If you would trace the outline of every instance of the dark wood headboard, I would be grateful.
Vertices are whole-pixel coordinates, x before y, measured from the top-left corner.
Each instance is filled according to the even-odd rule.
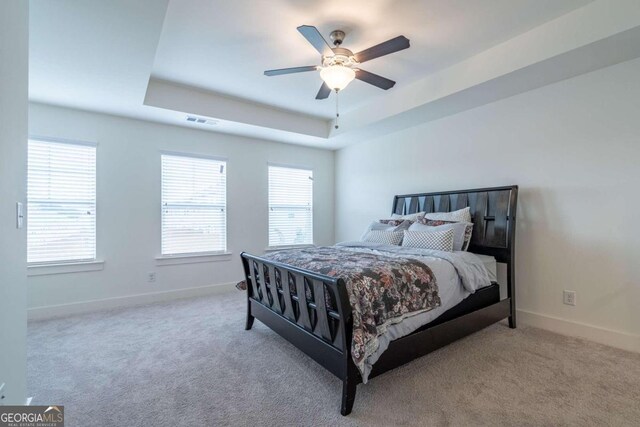
[[[471,242],[469,248],[470,252],[494,256],[498,262],[507,263],[512,271],[515,255],[515,232],[518,186],[510,186],[478,189],[399,195],[394,197],[392,212],[398,214],[407,214],[425,211],[429,213],[434,212],[448,212],[464,208],[469,206],[474,226]]]

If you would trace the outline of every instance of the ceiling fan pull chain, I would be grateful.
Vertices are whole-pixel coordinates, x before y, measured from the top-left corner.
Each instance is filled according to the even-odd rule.
[[[335,129],[338,129],[339,127],[339,91],[340,90],[336,89],[336,112]]]

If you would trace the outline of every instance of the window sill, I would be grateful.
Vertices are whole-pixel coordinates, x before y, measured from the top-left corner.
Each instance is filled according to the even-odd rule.
[[[88,261],[84,262],[74,262],[50,264],[36,264],[28,265],[27,270],[27,276],[39,276],[46,275],[65,274],[83,272],[99,271],[104,269],[104,261]]]
[[[292,245],[274,246],[270,246],[264,249],[267,252],[290,249],[298,249],[314,247],[314,245],[312,244],[302,244],[298,245]]]
[[[160,256],[156,257],[156,266],[162,266],[198,263],[218,262],[231,260],[232,252],[222,252],[220,253],[204,253],[190,254],[167,256]]]

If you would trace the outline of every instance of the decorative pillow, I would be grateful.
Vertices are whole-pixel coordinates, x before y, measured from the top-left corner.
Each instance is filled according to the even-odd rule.
[[[402,247],[410,247],[430,249],[435,250],[453,252],[454,232],[453,228],[448,230],[440,231],[414,231],[408,230],[404,231],[404,237],[402,241]]]
[[[378,223],[387,225],[392,226],[398,226],[406,222],[410,225],[413,221],[406,220],[400,219],[379,219]]]
[[[391,231],[375,230],[371,230],[363,236],[363,241],[370,242],[379,243],[398,246],[402,242],[403,236],[404,231]]]
[[[426,212],[418,212],[418,213],[403,215],[396,214],[392,214],[391,219],[398,220],[403,220],[416,221],[420,219],[424,218]]]
[[[471,222],[470,208],[466,206],[466,208],[450,212],[442,212],[428,213],[424,215],[424,218],[430,220],[439,220],[459,222]]]
[[[460,250],[467,251],[471,240],[473,229],[473,223],[469,222],[444,221],[442,220],[429,220],[425,218],[417,222],[421,225],[432,227],[437,227],[448,224],[465,224],[463,243]],[[457,239],[454,235],[454,241]],[[454,248],[457,246],[454,242]],[[453,250],[459,250],[455,249]]]
[[[399,231],[404,230],[409,228],[409,227],[413,222],[414,221],[406,220],[384,219],[382,219],[378,221],[378,225],[381,226],[385,225],[387,226],[391,226],[396,228],[397,229],[393,231]]]
[[[370,224],[365,230],[360,240],[364,240],[364,236],[369,232],[373,230],[388,231],[403,231],[407,229],[413,223],[409,221],[405,221],[387,220],[390,222],[375,221]]]
[[[457,222],[446,223],[434,226],[432,225],[427,225],[420,222],[416,222],[411,225],[408,230],[411,231],[421,231],[425,232],[444,231],[450,229],[454,231],[453,251],[460,251],[464,250],[466,243],[465,237],[467,228],[473,229],[471,223]],[[440,221],[430,221],[433,222],[442,222]],[[471,227],[468,227],[469,224]]]

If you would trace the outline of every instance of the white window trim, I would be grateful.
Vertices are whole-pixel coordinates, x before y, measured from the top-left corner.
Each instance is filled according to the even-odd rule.
[[[311,227],[312,233],[312,243],[307,244],[272,246],[268,245],[265,249],[266,252],[288,249],[311,247],[316,246],[315,219],[315,182],[316,176],[314,167],[305,165],[273,162],[267,162],[267,193],[269,185],[268,176],[270,166],[294,169],[309,171],[311,172],[313,176],[312,180],[314,183],[311,196],[312,204],[312,223]],[[267,232],[269,232],[269,218],[267,218]],[[269,209],[269,201],[267,195],[267,209]]]
[[[195,158],[204,159],[218,161],[223,161],[227,163],[226,167],[228,167],[229,157],[210,155],[206,154],[187,152],[179,151],[161,150],[158,151],[161,156],[164,155]]]
[[[315,175],[315,171],[313,167],[308,165],[294,164],[285,163],[271,162],[267,162],[267,168],[270,166],[286,168],[297,169],[301,170],[310,171]]]
[[[179,151],[163,150],[158,150],[160,157],[161,180],[160,185],[160,200],[162,200],[162,155],[197,158],[225,162],[225,244],[226,250],[217,252],[173,254],[162,254],[156,257],[156,266],[186,264],[223,261],[226,259],[219,258],[226,256],[230,257],[233,253],[228,251],[228,247],[229,241],[228,237],[229,225],[229,218],[228,213],[229,207],[228,178],[227,174],[229,166],[229,161],[227,157],[196,153]],[[162,234],[162,210],[161,212],[160,225]]]
[[[61,274],[104,270],[104,261],[100,260],[99,256],[98,209],[98,178],[99,174],[98,165],[98,151],[99,143],[96,141],[92,141],[76,139],[70,139],[55,137],[51,137],[34,134],[28,134],[28,140],[35,140],[43,142],[47,142],[67,144],[92,147],[96,148],[95,180],[96,184],[95,205],[95,222],[96,226],[95,243],[95,258],[83,260],[67,260],[50,263],[27,263],[27,276],[34,276],[54,274]],[[28,211],[28,199],[26,199],[26,206]],[[28,212],[26,216],[28,226]]]
[[[156,266],[165,266],[187,264],[217,262],[228,261],[232,259],[233,252],[212,252],[188,254],[168,255],[161,255],[156,257]]]
[[[46,142],[58,143],[76,145],[93,147],[97,148],[99,146],[98,142],[94,141],[90,141],[73,139],[69,139],[43,136],[39,135],[29,134],[28,140],[36,140]],[[97,169],[97,163],[96,166]]]
[[[98,260],[88,260],[86,261],[75,261],[55,263],[38,263],[28,264],[27,269],[27,276],[38,276],[87,272],[100,271],[104,269],[104,261]]]

